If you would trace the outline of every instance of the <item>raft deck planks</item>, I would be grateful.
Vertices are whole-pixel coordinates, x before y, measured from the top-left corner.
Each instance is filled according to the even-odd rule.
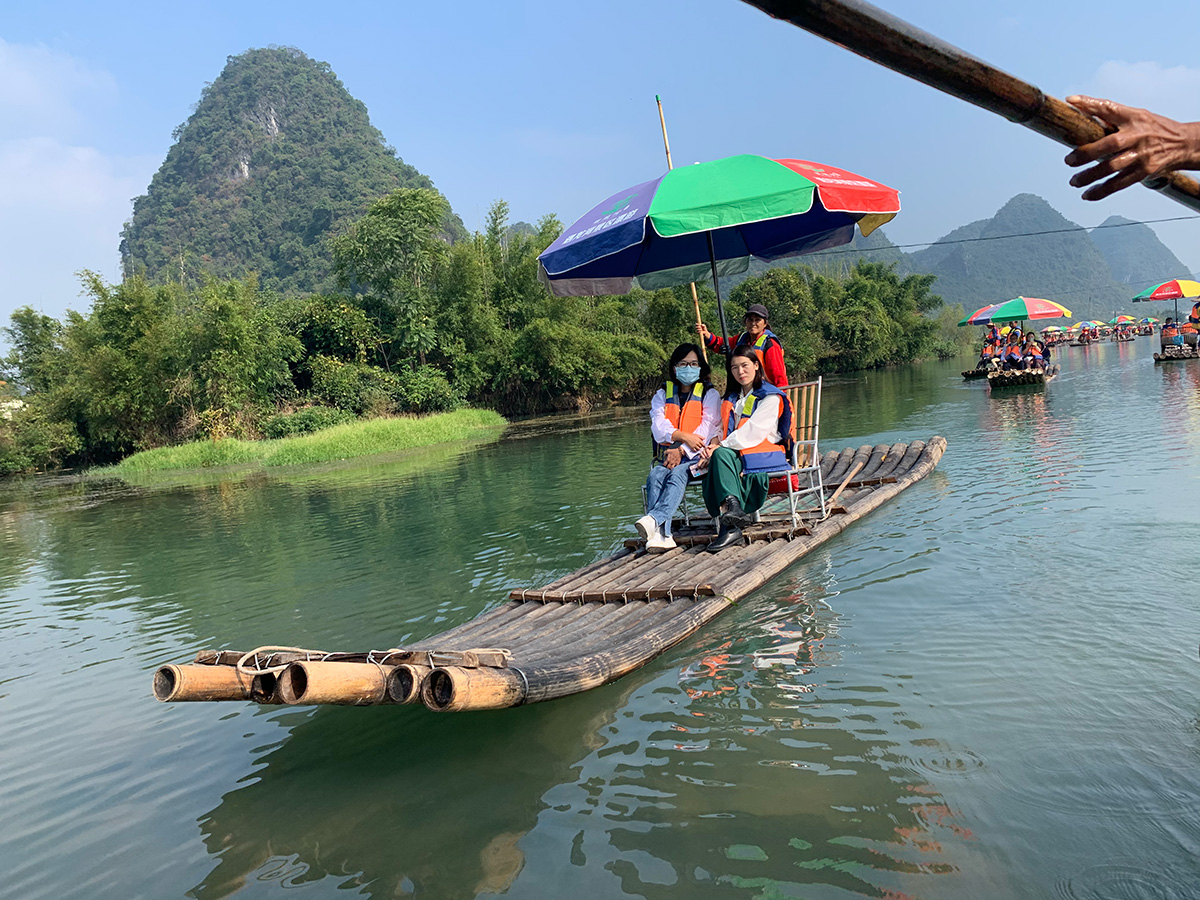
[[[869,445],[825,453],[821,465],[827,492],[841,489],[837,507],[823,520],[816,509],[802,512],[802,525],[793,529],[784,496],[772,498],[762,512],[762,521],[744,529],[745,543],[711,555],[703,550],[715,531],[708,519],[673,528],[679,547],[657,556],[646,553],[643,541],[628,541],[615,553],[541,587],[513,591],[508,601],[457,627],[402,648],[366,653],[327,654],[290,648],[265,648],[251,659],[236,651],[204,651],[192,666],[164,666],[155,674],[155,694],[161,699],[254,699],[260,702],[361,704],[421,702],[437,711],[499,708],[549,700],[603,685],[633,671],[692,634],[811,551],[932,472],[946,448],[944,437],[922,442]]]

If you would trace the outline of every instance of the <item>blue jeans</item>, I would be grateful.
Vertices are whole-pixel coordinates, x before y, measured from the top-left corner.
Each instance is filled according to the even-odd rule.
[[[652,516],[659,525],[664,535],[670,536],[672,519],[683,497],[689,478],[689,469],[691,462],[686,459],[671,470],[660,464],[654,465],[649,474],[646,484],[648,514]]]

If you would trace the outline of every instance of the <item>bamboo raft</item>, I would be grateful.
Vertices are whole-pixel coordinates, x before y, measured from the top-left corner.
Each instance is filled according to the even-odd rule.
[[[997,371],[989,372],[987,376],[990,388],[1024,385],[1045,384],[1052,380],[1059,372],[1059,366],[1055,365],[1045,369],[1020,370],[1012,371]]]
[[[975,369],[962,371],[961,376],[966,380],[978,379],[986,376],[989,370],[984,368],[977,368]]]
[[[1163,362],[1195,359],[1200,358],[1200,352],[1187,346],[1173,346],[1169,345],[1162,348],[1160,352],[1155,352],[1152,357],[1156,363]]]
[[[677,548],[662,554],[647,554],[643,540],[627,540],[617,552],[542,587],[512,591],[507,601],[466,623],[403,648],[338,653],[273,646],[247,651],[201,651],[190,665],[163,665],[154,674],[153,692],[160,701],[255,701],[259,703],[364,705],[422,703],[435,712],[503,708],[560,698],[611,682],[640,667],[689,636],[802,557],[932,472],[947,447],[944,437],[826,452],[821,463],[829,513],[822,520],[819,508],[803,511],[800,524],[793,528],[785,497],[771,499],[760,513],[761,521],[744,528],[745,542],[712,555],[703,551],[716,532],[711,519],[673,526]]]

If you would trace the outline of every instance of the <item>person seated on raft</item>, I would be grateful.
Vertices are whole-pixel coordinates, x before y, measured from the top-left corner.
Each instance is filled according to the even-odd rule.
[[[1024,355],[1021,342],[1021,330],[1015,327],[1009,333],[1008,342],[1004,349],[1002,359],[1005,369],[1019,370],[1024,369]]]
[[[702,490],[706,508],[718,523],[718,533],[707,549],[714,552],[742,542],[741,529],[766,500],[769,487],[768,472],[789,469],[787,450],[791,429],[791,406],[784,394],[764,378],[763,365],[752,347],[744,345],[736,348],[728,361],[729,386],[722,405],[723,440],[710,442],[700,454],[709,464]]]
[[[746,330],[732,341],[732,347],[746,345],[754,348],[764,369],[764,378],[773,385],[782,386],[788,384],[782,346],[778,338],[768,327],[768,310],[761,304],[752,304],[747,308],[743,323]],[[728,354],[730,350],[725,340],[712,334],[703,323],[697,323],[696,331],[709,349]]]
[[[1163,349],[1174,344],[1174,338],[1180,333],[1179,328],[1172,317],[1167,317],[1161,329],[1160,336],[1160,346]]]
[[[1037,339],[1037,333],[1032,330],[1026,334],[1022,350],[1024,366],[1028,369],[1043,369],[1049,352],[1045,345]]]
[[[686,489],[692,465],[699,462],[699,454],[710,439],[720,435],[721,395],[710,383],[711,371],[697,344],[684,343],[676,347],[668,360],[666,383],[652,397],[650,412],[652,438],[654,446],[654,462],[646,482],[647,513],[635,523],[650,553],[664,552],[677,546],[670,534],[672,521]]]

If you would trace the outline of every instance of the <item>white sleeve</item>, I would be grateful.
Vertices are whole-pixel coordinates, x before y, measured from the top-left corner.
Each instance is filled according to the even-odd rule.
[[[671,434],[675,430],[664,414],[666,399],[664,389],[659,389],[652,398],[650,414],[653,440],[659,444],[671,443]]]
[[[777,443],[781,440],[778,430],[778,421],[781,409],[779,395],[769,395],[761,402],[757,404],[749,419],[722,441],[722,446],[739,451],[753,447],[766,440]]]

